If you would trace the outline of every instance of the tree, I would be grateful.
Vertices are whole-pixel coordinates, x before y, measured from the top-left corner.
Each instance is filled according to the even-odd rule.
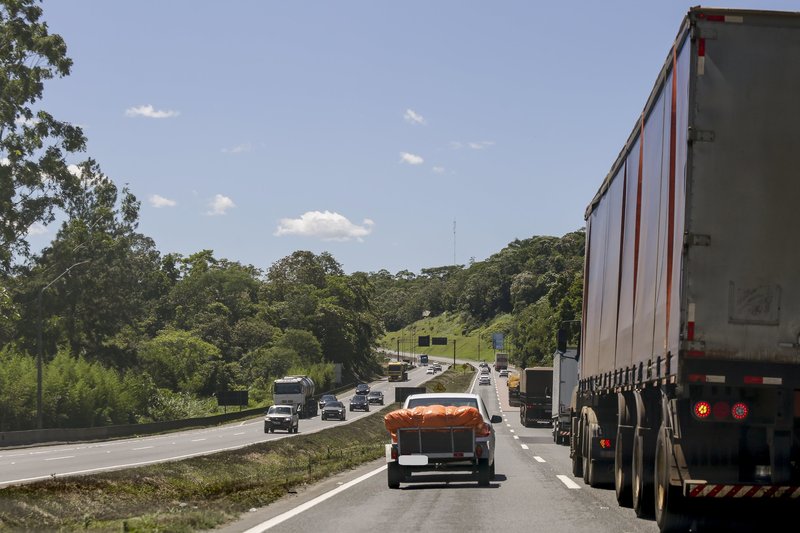
[[[185,392],[201,395],[209,395],[215,391],[214,375],[221,361],[221,355],[217,348],[185,331],[167,330],[162,332],[155,338],[143,344],[139,354],[141,365],[151,376],[159,387],[167,388],[173,391]]]
[[[33,224],[53,222],[55,209],[62,206],[79,190],[80,179],[68,167],[65,156],[85,150],[86,141],[80,128],[57,120],[44,110],[35,111],[34,106],[42,97],[45,80],[69,75],[72,62],[67,56],[66,44],[59,35],[49,34],[47,24],[40,20],[43,12],[35,0],[4,0],[0,6],[0,274],[8,274],[16,255],[28,256],[30,250],[27,235]]]

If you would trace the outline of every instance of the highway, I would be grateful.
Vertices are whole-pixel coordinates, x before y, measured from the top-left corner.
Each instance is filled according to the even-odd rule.
[[[638,519],[632,509],[618,507],[613,490],[593,489],[572,476],[568,447],[553,444],[550,428],[523,428],[519,421],[518,408],[508,406],[506,380],[492,371],[492,385],[472,386],[483,398],[491,414],[503,413],[504,423],[495,425],[497,477],[487,488],[478,487],[476,481],[463,474],[431,475],[424,483],[402,484],[399,490],[388,489],[384,459],[372,462],[358,469],[338,475],[263,508],[249,513],[241,520],[221,530],[226,533],[271,531],[278,532],[313,531],[322,532],[388,532],[429,531],[444,532],[485,531],[533,531],[579,533],[658,532],[655,521]]]
[[[266,435],[263,430],[263,416],[225,425],[142,437],[86,443],[41,446],[0,450],[0,487],[31,482],[47,478],[96,473],[176,460],[244,447],[256,443],[294,436],[280,431]],[[373,388],[384,392],[386,403],[394,401],[394,386],[418,386],[432,377],[425,374],[425,368],[416,368],[409,371],[409,381],[402,383],[389,383],[384,380],[373,384]],[[347,412],[347,422],[333,421],[322,421],[319,416],[300,420],[299,434],[315,432],[337,424],[349,423],[369,414],[361,411]],[[337,396],[347,406],[353,390]]]

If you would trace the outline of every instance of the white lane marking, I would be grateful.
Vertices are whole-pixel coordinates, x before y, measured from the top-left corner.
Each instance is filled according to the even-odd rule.
[[[521,448],[525,450],[529,450],[529,446],[525,444],[521,444]]]
[[[145,447],[132,448],[132,451],[136,451],[141,450],[154,448],[154,446],[143,446]]]
[[[74,458],[76,456],[62,456],[64,457],[59,457],[49,458],[43,459],[46,461],[50,461],[66,459]]]
[[[386,465],[367,473],[330,491],[315,498],[293,509],[255,526],[245,531],[244,533],[260,533],[280,524],[289,519],[325,501],[355,485],[387,469]]]
[[[201,438],[199,439],[195,439],[191,440],[191,442],[195,442],[204,441],[207,439],[205,438]]]
[[[511,427],[511,425],[509,424],[507,424],[507,427]]]
[[[545,463],[546,462],[543,458],[538,456],[534,456],[534,458],[537,462],[541,463]]]
[[[513,433],[516,431],[512,429],[508,430],[512,433]]]
[[[580,489],[580,486],[567,476],[565,475],[557,475],[556,477],[565,484],[567,488],[572,489]]]
[[[519,436],[515,435],[512,437],[516,440],[520,439],[519,438]]]
[[[234,436],[244,435],[246,433],[244,432],[237,432],[239,433],[234,433]]]

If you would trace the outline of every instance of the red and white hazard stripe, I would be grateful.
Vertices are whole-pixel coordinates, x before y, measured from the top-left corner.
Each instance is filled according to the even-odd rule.
[[[687,493],[689,497],[698,498],[780,498],[795,499],[800,497],[800,486],[760,485],[728,484],[695,484],[689,483],[687,486]]]

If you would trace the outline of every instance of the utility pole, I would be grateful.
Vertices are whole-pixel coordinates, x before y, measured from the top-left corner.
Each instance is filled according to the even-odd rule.
[[[456,339],[454,339],[453,342],[453,365],[455,368],[456,362]]]

